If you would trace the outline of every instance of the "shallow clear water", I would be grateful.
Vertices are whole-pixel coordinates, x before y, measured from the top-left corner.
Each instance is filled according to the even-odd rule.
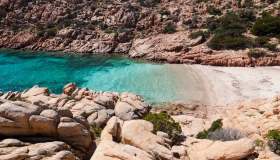
[[[148,62],[138,62],[126,58],[118,57],[93,56],[89,57],[83,56],[63,56],[39,53],[23,52],[11,50],[0,50],[0,90],[5,91],[14,91],[23,90],[31,87],[36,84],[42,86],[50,88],[51,91],[55,93],[61,93],[63,86],[69,82],[74,82],[81,87],[87,87],[93,90],[102,91],[132,92],[143,96],[148,101],[152,103],[167,102],[181,99],[178,90],[179,87],[177,81],[176,76],[172,69],[167,65],[147,63]]]

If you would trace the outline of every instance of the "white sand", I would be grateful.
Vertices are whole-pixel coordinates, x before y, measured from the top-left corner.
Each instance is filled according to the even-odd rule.
[[[173,65],[173,69],[178,73],[178,82],[185,81],[182,85],[185,89],[183,101],[189,102],[191,101],[195,101],[211,105],[224,105],[244,100],[249,100],[259,98],[270,98],[280,93],[280,67],[259,67],[253,68],[231,67],[215,67],[211,66],[191,65]]]

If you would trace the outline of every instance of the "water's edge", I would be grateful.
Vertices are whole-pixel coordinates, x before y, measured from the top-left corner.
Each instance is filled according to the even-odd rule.
[[[21,91],[36,85],[50,88],[51,91],[55,93],[61,93],[63,86],[70,82],[74,82],[81,87],[86,87],[93,90],[100,91],[132,92],[143,96],[149,103],[159,103],[181,100],[184,98],[178,93],[182,93],[178,87],[177,76],[172,68],[170,64],[163,64],[151,63],[146,61],[129,59],[125,57],[112,55],[107,56],[97,55],[82,55],[68,54],[56,52],[45,52],[23,51],[2,49],[0,52],[0,78],[0,90],[5,91]]]

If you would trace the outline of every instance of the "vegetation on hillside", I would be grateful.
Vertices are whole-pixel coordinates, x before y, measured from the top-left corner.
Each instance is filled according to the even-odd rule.
[[[181,137],[181,133],[182,131],[180,126],[179,123],[175,122],[174,119],[171,118],[171,116],[164,112],[160,112],[162,113],[151,113],[147,114],[144,118],[144,120],[146,120],[150,122],[154,125],[154,131],[152,132],[156,133],[159,131],[163,132],[168,134],[174,145],[175,144],[179,141],[180,141]]]
[[[245,33],[247,29],[247,23],[245,23],[243,19],[238,15],[234,13],[227,13],[227,14],[221,17],[218,21],[215,28],[210,28],[212,31],[213,35],[212,39],[208,42],[208,46],[213,49],[217,50],[226,49],[233,49],[235,50],[247,48],[252,46],[251,40],[243,35],[243,33]]]
[[[256,20],[256,21],[251,30],[252,33],[257,36],[263,36],[278,37],[280,34],[280,17],[272,16],[270,14],[266,13],[264,13],[262,17]]]
[[[231,49],[236,50],[248,48],[267,48],[268,50],[275,51],[276,49],[276,44],[270,44],[270,37],[275,37],[280,38],[280,18],[273,16],[265,12],[261,18],[256,19],[256,14],[254,9],[249,9],[245,8],[247,9],[243,9],[236,13],[230,12],[227,13],[218,19],[208,19],[208,30],[212,33],[212,37],[207,44],[210,48],[217,50]],[[259,57],[263,54],[259,51],[257,54],[257,50],[251,50],[249,55],[253,57]],[[245,35],[249,32],[257,36],[257,38],[252,38]]]
[[[268,141],[268,145],[271,151],[278,155],[280,155],[280,131],[276,130],[270,130],[267,135]]]
[[[204,130],[200,132],[196,135],[196,138],[201,139],[209,139],[213,140],[228,141],[236,140],[240,139],[244,137],[242,133],[239,130],[230,128],[222,128],[223,126],[222,119],[218,119],[212,123],[210,128],[206,130]]]

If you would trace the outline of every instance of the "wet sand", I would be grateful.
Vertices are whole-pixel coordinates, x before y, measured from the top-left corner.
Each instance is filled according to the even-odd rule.
[[[280,67],[258,67],[254,68],[232,67],[215,67],[211,66],[191,65],[173,65],[171,67],[176,75],[178,83],[182,85],[178,92],[180,92],[183,102],[197,102],[206,104],[211,105],[225,105],[241,101],[248,100],[252,100],[258,98],[270,98],[276,95],[280,94]],[[186,92],[182,92],[183,89]]]

